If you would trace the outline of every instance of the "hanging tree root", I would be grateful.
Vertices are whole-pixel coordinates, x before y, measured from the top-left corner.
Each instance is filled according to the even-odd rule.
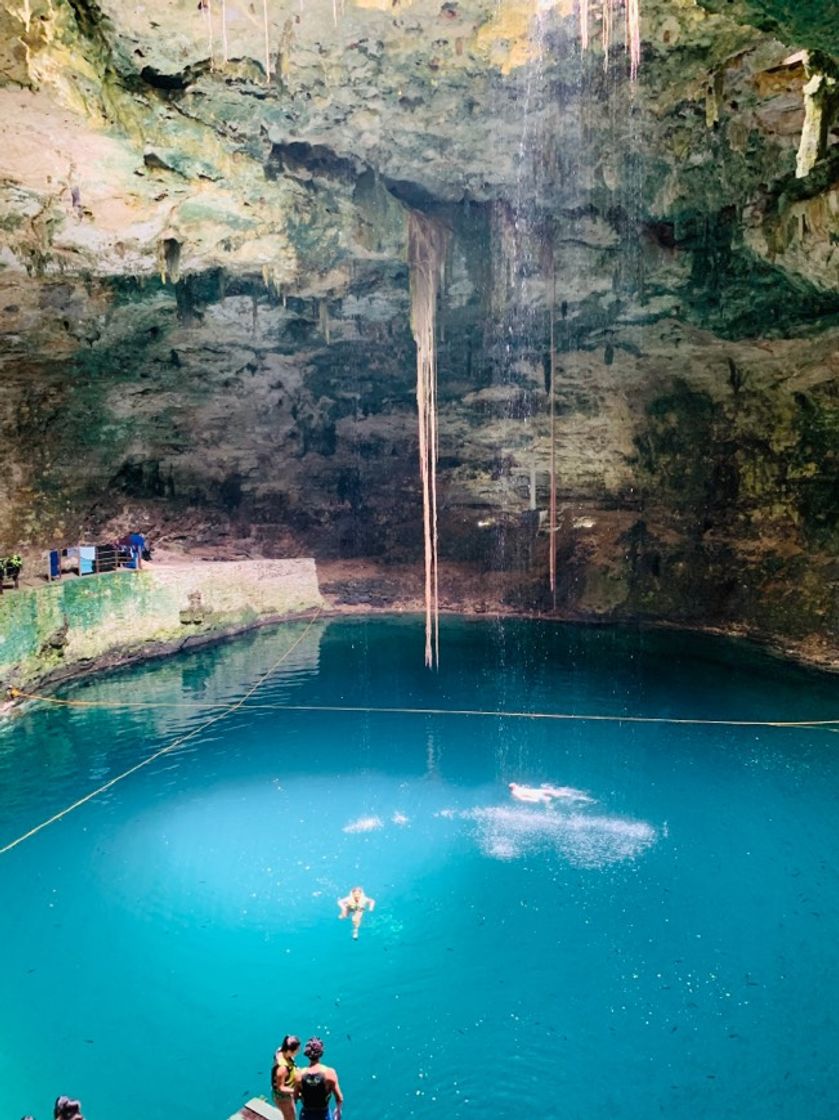
[[[409,257],[411,312],[411,326],[417,349],[417,396],[420,473],[423,501],[423,537],[424,541],[426,625],[425,664],[430,667],[439,665],[439,598],[437,548],[437,489],[436,470],[438,450],[437,395],[436,305],[443,272],[449,232],[439,221],[413,211],[409,215]]]

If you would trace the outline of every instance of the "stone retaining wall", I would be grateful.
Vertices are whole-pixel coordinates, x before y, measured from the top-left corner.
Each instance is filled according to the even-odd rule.
[[[235,633],[265,622],[295,615],[323,606],[313,558],[202,563],[169,567],[150,567],[138,572],[125,571],[87,577],[66,579],[41,588],[11,592],[0,597],[0,685],[22,687],[78,675],[87,667],[115,665]]]

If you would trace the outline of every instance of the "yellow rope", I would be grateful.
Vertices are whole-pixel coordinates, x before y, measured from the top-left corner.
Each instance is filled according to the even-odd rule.
[[[677,717],[654,717],[602,714],[531,712],[497,710],[321,705],[259,704],[249,706],[247,711],[268,710],[298,712],[455,716],[488,718],[621,723],[801,729],[808,728],[839,732],[839,719],[790,721],[736,720]],[[223,707],[220,712],[151,755],[0,848],[1,856],[123,780],[241,708],[305,637],[319,615],[319,610],[308,622],[306,628],[261,677],[236,701]],[[142,701],[83,701],[55,698],[11,688],[9,693],[11,697],[71,707],[114,709],[140,707],[150,710],[154,708],[181,708],[220,707],[216,705],[180,703],[150,703]]]
[[[735,720],[691,718],[630,716],[622,715],[533,712],[494,710],[448,709],[397,707],[377,707],[313,705],[284,705],[259,705],[249,706],[249,711],[267,708],[289,711],[433,715],[568,721],[664,724],[677,724],[746,727],[798,728],[839,726],[839,719],[823,720],[783,721]]]
[[[190,701],[168,702],[130,701],[90,701],[65,699],[30,693],[13,687],[8,689],[8,695],[13,699],[22,699],[41,702],[54,705],[96,709],[100,708],[111,709],[135,708],[152,709],[182,709],[195,710],[205,708],[215,709],[228,707],[226,702],[210,702]]]
[[[318,610],[312,617],[303,631],[264,674],[236,701],[197,727],[174,740],[142,761],[116,776],[54,815],[38,824],[14,840],[0,848],[0,855],[3,855],[44,829],[111,788],[123,780],[202,732],[212,725],[219,722],[238,709],[246,702],[289,655],[305,637],[321,612]],[[11,690],[21,695],[26,695],[16,690]]]
[[[780,728],[813,728],[839,726],[839,719],[786,721],[776,720],[737,720],[678,717],[651,717],[611,714],[563,713],[473,709],[450,709],[415,707],[389,707],[334,705],[253,704],[248,706],[248,711],[263,711],[267,710],[308,712],[456,716],[542,720],[720,726]],[[81,701],[56,698],[10,688],[9,692],[18,698],[65,706],[112,709],[141,707],[150,710],[154,708],[180,708],[221,707],[217,704],[128,701]],[[255,688],[234,706],[240,707]],[[265,676],[274,671],[275,665]],[[225,707],[224,712],[234,709]]]

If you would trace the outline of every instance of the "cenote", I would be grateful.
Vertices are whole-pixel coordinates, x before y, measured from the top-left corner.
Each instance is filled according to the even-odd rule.
[[[272,1105],[271,1062],[285,1034],[322,1037],[347,1099],[341,1120],[837,1120],[839,689],[839,19],[823,0],[0,0],[0,1120],[118,1120],[130,1110],[153,1120],[292,1120]],[[355,936],[336,903],[359,884],[376,903]]]
[[[472,1116],[739,1118],[836,1116],[836,958],[839,918],[835,816],[839,771],[836,734],[823,727],[777,728],[758,724],[836,719],[835,678],[786,665],[732,641],[671,633],[507,620],[442,619],[440,671],[429,674],[417,655],[418,619],[384,618],[290,623],[208,649],[85,681],[57,694],[78,706],[34,705],[0,731],[0,846],[118,776],[234,703],[276,665],[244,705],[1,855],[0,937],[3,1000],[0,1112],[13,1117],[36,1108],[47,1085],[78,1096],[100,1118],[138,1109],[151,1118],[227,1116],[252,1095],[269,1095],[271,1055],[285,1032],[321,1035],[342,1079],[347,1116],[464,1118]],[[508,782],[573,786],[593,799],[542,806],[513,801]],[[378,901],[353,942],[349,923],[337,921],[336,898],[358,882]],[[550,719],[551,714],[721,721],[692,723]]]

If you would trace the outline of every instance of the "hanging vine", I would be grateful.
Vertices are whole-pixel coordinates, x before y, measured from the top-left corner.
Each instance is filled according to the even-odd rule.
[[[549,550],[549,585],[556,608],[557,512],[556,462],[556,411],[555,406],[557,365],[556,352],[555,312],[556,302],[556,276],[554,271],[552,278],[550,317],[549,399],[549,437],[550,441],[549,460],[549,507],[548,528]]]
[[[417,397],[420,474],[423,503],[423,525],[425,584],[425,664],[429,667],[439,666],[439,605],[436,468],[438,455],[436,312],[448,241],[448,231],[439,221],[413,211],[409,215],[409,255],[411,326],[417,350]]]
[[[583,52],[587,51],[589,43],[589,0],[580,0],[579,12],[580,32],[581,48]]]
[[[270,52],[269,22],[268,9],[268,0],[263,0],[263,22],[264,40],[266,85],[270,84],[271,77]]]
[[[602,45],[604,60],[604,71],[608,71],[609,64],[612,33],[613,13],[613,8],[615,0],[604,0],[602,10]]]
[[[214,36],[213,25],[212,0],[202,0],[202,5],[206,16],[208,40],[208,51],[209,55],[210,69],[214,70]]]
[[[624,45],[629,55],[630,65],[630,77],[632,81],[636,80],[640,64],[641,47],[640,24],[640,0],[602,0],[601,9],[601,34],[604,57],[604,69],[608,69],[613,29],[615,18],[615,10],[623,2],[624,10]],[[583,53],[587,50],[590,42],[591,0],[577,0],[577,9],[581,47]]]
[[[627,46],[630,57],[630,76],[632,80],[636,79],[640,63],[641,42],[640,37],[640,7],[639,0],[626,0],[627,26]]]

